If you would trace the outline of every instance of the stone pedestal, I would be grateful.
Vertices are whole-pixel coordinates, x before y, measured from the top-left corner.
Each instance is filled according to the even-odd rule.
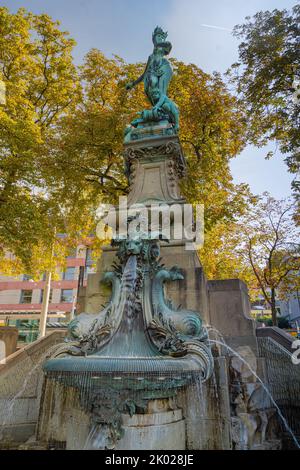
[[[170,204],[177,203],[183,203],[184,199],[180,193],[178,182],[178,178],[184,175],[185,167],[185,162],[179,140],[177,136],[165,136],[158,139],[146,139],[125,145],[124,155],[130,184],[130,193],[128,199],[128,205],[139,203],[147,204],[158,203]]]
[[[215,358],[213,376],[205,383],[197,383],[182,391],[179,403],[182,407],[185,418],[187,438],[187,449],[194,450],[227,450],[231,449],[231,436],[230,405],[227,369],[226,359],[223,357]]]
[[[148,412],[145,414],[136,414],[131,417],[128,415],[122,415],[123,428],[125,432],[123,437],[116,446],[116,450],[126,450],[130,449],[137,450],[184,450],[186,447],[186,442],[185,421],[183,418],[181,409],[172,410],[168,409],[168,400],[154,400],[148,403]]]
[[[148,403],[147,413],[130,416],[126,414],[122,414],[122,426],[124,430],[124,436],[117,443],[115,450],[185,450],[186,441],[185,422],[183,418],[181,409],[170,410],[168,406],[168,399],[165,400],[153,400]],[[90,449],[97,450],[97,443],[101,445],[101,435],[97,436],[97,433],[101,434],[104,430],[93,428],[91,421],[91,417],[81,409],[74,408],[65,413],[65,423],[66,449],[71,450]],[[92,446],[90,440],[95,442]]]
[[[73,450],[84,449],[88,438],[90,426],[90,418],[83,410],[79,409],[73,409],[69,415],[68,420],[66,424],[66,450]]]
[[[143,204],[146,215],[154,205],[157,212],[163,211],[163,207],[171,209],[162,216],[170,218],[170,236],[159,242],[161,260],[167,270],[177,265],[180,269],[181,276],[171,282],[165,282],[163,294],[176,313],[185,308],[193,314],[198,312],[204,323],[218,330],[229,346],[236,348],[247,346],[252,354],[256,354],[256,344],[254,332],[254,324],[249,315],[250,311],[246,286],[238,280],[210,281],[206,280],[197,251],[187,249],[183,233],[179,240],[175,235],[176,217],[174,213],[174,206],[182,208],[185,200],[181,195],[179,181],[185,171],[185,161],[178,137],[163,135],[126,142],[124,153],[126,172],[130,185],[127,210],[134,205]],[[107,443],[114,446],[116,450],[141,450],[232,449],[230,395],[230,384],[228,378],[228,365],[225,357],[217,357],[215,361],[215,369],[212,377],[204,383],[200,378],[179,391],[176,406],[167,399],[148,400],[147,409],[133,415],[122,414],[122,422],[123,436]],[[110,289],[101,283],[104,273],[111,270],[116,260],[117,252],[115,246],[104,246],[102,256],[98,263],[97,272],[88,276],[87,286],[79,291],[79,310],[94,315],[101,311],[110,296]],[[65,425],[67,449],[85,448],[88,441],[88,448],[105,448],[105,436],[108,431],[105,420],[99,424],[88,415],[83,416],[79,410],[74,410],[74,405]],[[157,228],[151,230],[155,233],[160,229],[160,220],[156,217]],[[224,355],[228,352],[219,348]]]

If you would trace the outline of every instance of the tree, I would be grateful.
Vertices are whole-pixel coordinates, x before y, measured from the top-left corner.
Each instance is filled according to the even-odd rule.
[[[266,301],[271,306],[273,326],[277,324],[276,300],[277,293],[281,288],[281,296],[284,297],[295,290],[299,282],[300,260],[299,235],[299,230],[295,227],[292,217],[294,205],[290,200],[276,200],[267,193],[264,193],[263,197],[253,204],[239,223],[240,235],[240,243],[238,250],[245,262],[250,264],[259,287]]]
[[[53,223],[57,233],[66,233],[69,237],[55,240],[55,251],[60,254],[72,243],[96,229],[95,212],[100,202],[115,203],[119,195],[128,192],[128,184],[123,172],[123,129],[141,109],[148,107],[142,86],[128,92],[124,86],[141,72],[143,64],[128,64],[118,57],[108,58],[96,48],[89,51],[82,65],[76,69],[73,64],[71,54],[74,42],[48,15],[33,15],[22,9],[16,14],[10,14],[6,8],[0,8],[1,39],[0,44],[0,63],[7,92],[7,103],[0,108],[0,125],[3,129],[0,141],[1,184],[0,189],[0,243],[3,259],[8,250],[14,254],[11,267],[31,271],[49,262],[53,237]],[[188,173],[181,186],[188,202],[205,204],[206,231],[213,240],[213,227],[219,223],[230,224],[244,211],[249,191],[246,185],[234,185],[230,172],[229,163],[245,146],[246,119],[237,99],[229,93],[219,74],[209,75],[194,65],[186,65],[173,59],[174,75],[170,88],[171,97],[179,106],[181,113],[180,137],[187,157]]]
[[[175,74],[170,86],[170,95],[180,108],[180,138],[186,155],[188,168],[186,179],[182,182],[182,190],[189,203],[203,203],[205,207],[205,229],[207,234],[217,221],[226,221],[230,223],[237,215],[241,213],[248,195],[248,188],[246,184],[237,185],[233,184],[229,166],[230,160],[238,155],[244,147],[246,142],[246,125],[245,116],[238,103],[237,99],[229,93],[219,74],[210,75],[203,72],[200,68],[193,64],[187,65],[174,59],[172,62],[175,69]]]
[[[43,151],[44,143],[55,130],[56,122],[76,97],[78,86],[77,72],[72,62],[72,49],[75,43],[67,34],[59,29],[59,24],[46,15],[34,15],[21,9],[15,14],[10,14],[7,8],[0,7],[0,76],[6,87],[6,100],[0,107],[0,254],[2,271],[11,268],[26,269],[27,273],[35,269],[37,259],[33,252],[43,250],[42,259],[47,259],[53,228],[48,229],[48,212],[57,213],[56,224],[63,230],[67,220],[68,208],[62,208],[62,201],[56,191],[52,191],[49,184],[55,177],[54,168],[50,168],[47,154]],[[11,264],[7,258],[7,252],[12,253]]]
[[[83,198],[92,206],[104,201],[115,202],[118,195],[128,192],[128,185],[123,172],[123,134],[125,127],[140,110],[149,106],[144,95],[142,86],[126,91],[125,84],[140,74],[143,64],[126,64],[120,57],[106,58],[101,51],[93,49],[87,55],[83,64],[80,68],[81,96],[74,109],[70,109],[60,120],[59,131],[53,140],[49,141],[50,153],[63,174],[64,168],[63,184],[65,188],[71,188],[78,201]],[[229,94],[219,75],[210,76],[194,65],[186,65],[173,59],[174,75],[170,87],[170,96],[178,105],[181,113],[180,124],[180,136],[188,162],[188,174],[182,185],[183,192],[190,203],[204,203],[206,212],[206,226],[208,231],[218,220],[231,220],[242,210],[248,191],[247,185],[233,185],[228,162],[241,151],[245,143],[245,118],[234,97]]]
[[[61,189],[66,196],[71,192],[72,198],[76,198],[77,204],[81,201],[92,208],[97,206],[102,201],[112,202],[117,201],[117,196],[127,191],[128,185],[123,172],[123,135],[125,127],[137,111],[146,106],[145,100],[141,89],[135,90],[129,95],[125,89],[126,78],[135,72],[138,66],[126,65],[122,59],[118,57],[108,59],[99,50],[93,49],[86,55],[83,65],[79,67],[80,79],[80,93],[78,101],[61,117],[55,134],[47,142],[48,148],[46,152],[50,159],[50,164],[55,165],[60,175]]]
[[[239,278],[247,284],[249,291],[250,298],[255,299],[257,295],[257,282],[255,276],[247,258],[245,258],[244,253],[240,251],[241,235],[241,228],[238,221],[232,221],[229,223],[224,221],[220,221],[213,226],[210,231],[206,233],[203,247],[199,252],[201,261],[203,265],[206,276],[210,279],[234,279]]]
[[[295,5],[291,11],[281,10],[258,12],[253,18],[247,17],[245,24],[236,26],[234,30],[235,37],[243,39],[239,47],[239,62],[232,66],[232,71],[237,88],[246,110],[249,127],[249,140],[256,145],[263,145],[270,141],[275,141],[279,146],[281,152],[286,156],[286,160],[289,170],[295,174],[300,168],[300,123],[299,118],[300,100],[296,90],[300,77],[300,60],[299,49],[300,27],[300,5]],[[297,188],[297,182],[294,180],[294,187]]]

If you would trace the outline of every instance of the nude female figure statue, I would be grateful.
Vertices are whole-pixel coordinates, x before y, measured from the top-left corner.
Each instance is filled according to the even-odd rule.
[[[170,42],[166,41],[167,35],[160,27],[156,27],[152,35],[152,39],[154,46],[153,52],[149,57],[143,74],[136,80],[127,84],[125,89],[130,89],[143,81],[144,85],[145,93],[154,108],[158,108],[162,105],[164,98],[167,94],[168,86],[173,73],[170,62],[165,57],[171,50],[172,46]],[[161,101],[154,103],[152,91],[158,88],[161,94]]]

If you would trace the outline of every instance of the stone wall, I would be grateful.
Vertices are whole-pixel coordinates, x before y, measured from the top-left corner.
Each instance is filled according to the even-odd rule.
[[[18,329],[13,327],[0,327],[0,343],[3,342],[4,346],[4,347],[0,349],[0,361],[2,360],[16,351],[17,346],[18,334]]]
[[[208,281],[209,317],[209,323],[220,332],[228,346],[235,349],[241,346],[249,346],[256,355],[258,355],[257,348],[257,343],[255,333],[255,321],[250,316],[250,305],[247,287],[245,283],[238,279],[230,279],[226,280]]]
[[[181,403],[186,425],[187,449],[194,450],[227,450],[231,449],[231,433],[230,426],[231,424],[227,366],[225,357],[216,357],[214,360],[214,372],[212,377],[205,383],[198,383],[188,387],[181,395]]]
[[[109,299],[111,291],[110,287],[105,285],[101,282],[103,277],[104,272],[112,269],[112,263],[115,261],[116,249],[109,247],[103,247],[103,252],[97,263],[97,272],[89,274],[87,280],[87,287],[80,287],[77,300],[77,312],[80,313],[84,312],[93,314],[101,311],[104,305]]]
[[[2,448],[13,446],[15,442],[24,442],[35,433],[35,429],[38,417],[40,396],[43,378],[42,365],[47,355],[53,346],[62,342],[65,332],[61,331],[54,331],[19,350],[8,357],[5,364],[0,365],[0,444]]]

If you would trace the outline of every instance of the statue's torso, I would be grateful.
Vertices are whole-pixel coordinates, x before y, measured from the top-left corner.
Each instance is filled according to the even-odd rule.
[[[152,53],[149,59],[149,63],[147,68],[146,75],[154,74],[158,77],[162,76],[162,75],[166,74],[170,75],[170,79],[171,78],[172,72],[172,68],[170,62],[159,54],[157,53]]]

